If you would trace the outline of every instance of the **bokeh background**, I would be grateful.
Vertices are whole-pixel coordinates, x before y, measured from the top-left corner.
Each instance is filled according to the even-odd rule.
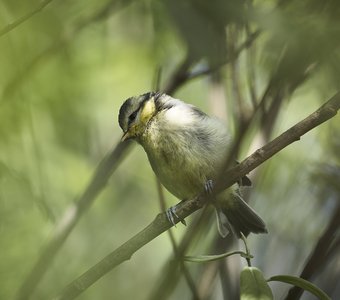
[[[0,299],[15,299],[45,247],[54,235],[56,226],[87,187],[98,164],[119,142],[122,133],[117,121],[119,107],[125,99],[155,89],[157,79],[159,88],[224,120],[234,135],[252,118],[242,142],[238,156],[240,160],[317,109],[339,89],[340,67],[340,5],[337,1],[299,0],[274,1],[222,0],[207,1],[199,0],[44,1],[2,0],[0,6]],[[340,183],[340,122],[337,116],[310,132],[252,172],[253,187],[245,192],[245,197],[267,223],[269,234],[249,237],[249,245],[254,256],[253,265],[261,269],[267,277],[280,274],[300,275],[308,261],[313,267],[308,278],[335,299],[340,298],[339,217]],[[120,160],[119,165],[93,203],[87,208],[45,272],[32,295],[31,299],[52,299],[65,286],[87,269],[150,223],[160,210],[156,181],[142,148],[136,145]],[[175,264],[174,252],[168,235],[164,233],[136,253],[132,258],[115,269],[82,294],[78,299],[193,299],[193,293],[180,271],[169,272],[169,265]],[[186,265],[201,299],[237,299],[239,271],[244,262],[239,257],[215,263]],[[180,225],[172,231],[178,244],[190,229],[196,234],[184,253],[189,255],[214,254],[241,247],[230,239],[222,240],[218,237],[214,220],[208,215],[203,226],[192,228],[201,213],[197,212],[187,220],[188,227]],[[276,299],[285,299],[290,285],[270,283]],[[309,260],[316,246],[326,233],[331,236],[323,242],[325,249]],[[8,25],[33,12],[26,21],[11,30]],[[167,207],[178,201],[166,192]],[[304,293],[301,299],[314,299],[310,294]]]

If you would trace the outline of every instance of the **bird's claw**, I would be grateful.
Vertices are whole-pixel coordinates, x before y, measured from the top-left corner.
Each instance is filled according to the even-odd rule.
[[[174,206],[172,206],[166,210],[166,214],[167,218],[171,224],[175,226],[176,227],[175,217],[180,220],[182,224],[186,225],[186,223],[184,219],[182,219],[177,215],[176,210],[176,205]]]
[[[172,225],[176,226],[175,219],[174,221],[174,216],[178,218],[178,215],[176,213],[176,207],[174,206],[172,206],[166,210],[166,214],[167,218]]]
[[[210,180],[207,180],[204,187],[207,194],[211,194],[213,193],[214,183],[213,185],[213,180],[209,179]]]

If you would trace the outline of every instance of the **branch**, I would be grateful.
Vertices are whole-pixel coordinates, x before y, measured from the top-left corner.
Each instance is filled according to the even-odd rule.
[[[25,15],[24,15],[15,21],[11,23],[8,24],[0,30],[0,37],[6,34],[12,30],[19,26],[33,16],[41,11],[49,4],[54,0],[45,0],[41,2],[39,6],[38,6],[33,10]]]
[[[255,168],[290,144],[300,139],[304,134],[335,116],[340,108],[340,91],[329,100],[316,111],[258,150],[238,165],[225,172],[224,176],[224,181],[215,187],[214,192],[216,193],[229,187],[233,184],[240,178],[244,176]],[[122,245],[105,257],[99,262],[88,270],[66,287],[56,299],[60,300],[73,299],[84,291],[104,275],[123,262],[130,259],[133,254],[142,247],[167,230],[172,226],[168,221],[165,212],[157,215],[155,219],[148,226]],[[201,195],[195,199],[182,202],[177,205],[177,213],[180,219],[183,219],[195,211],[203,207],[207,200],[207,195]]]
[[[218,193],[219,192],[229,187],[240,178],[244,176],[261,164],[290,144],[300,139],[304,134],[328,120],[336,115],[338,110],[340,109],[340,92],[337,92],[335,95],[317,110],[306,118],[298,123],[264,146],[256,151],[241,163],[229,169],[225,175],[222,183],[216,187]]]

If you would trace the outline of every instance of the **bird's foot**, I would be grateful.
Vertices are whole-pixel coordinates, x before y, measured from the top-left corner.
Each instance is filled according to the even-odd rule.
[[[206,193],[208,194],[212,194],[213,192],[214,185],[213,180],[210,179],[206,181],[204,188]]]
[[[185,220],[180,218],[177,214],[176,209],[177,211],[177,205],[173,205],[175,206],[172,206],[166,210],[166,214],[167,218],[172,225],[173,225],[176,227],[175,217],[176,218],[183,224],[186,225],[186,224]]]

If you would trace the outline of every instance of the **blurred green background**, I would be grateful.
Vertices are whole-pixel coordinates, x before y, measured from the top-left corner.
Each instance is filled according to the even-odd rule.
[[[340,4],[335,1],[202,1],[187,0],[97,1],[53,1],[14,30],[5,30],[7,25],[39,7],[41,1],[1,0],[0,8],[0,48],[0,299],[13,299],[48,241],[62,215],[86,188],[98,163],[118,143],[122,133],[117,121],[119,107],[125,99],[153,89],[156,71],[161,68],[161,89],[167,87],[182,62],[193,75],[206,69],[216,71],[177,84],[173,96],[195,105],[207,112],[222,117],[234,132],[253,111],[253,103],[267,97],[266,114],[257,115],[242,144],[239,160],[301,120],[316,109],[339,89],[340,67]],[[313,249],[325,230],[334,212],[339,209],[340,181],[340,124],[338,116],[315,129],[262,165],[254,173],[254,186],[249,192],[250,203],[266,221],[269,235],[250,236],[249,241],[255,264],[267,277],[278,274],[299,275]],[[155,178],[142,148],[135,146],[122,161],[105,188],[74,229],[48,269],[31,299],[50,299],[75,278],[151,222],[160,209]],[[131,260],[119,266],[81,295],[78,299],[147,299],[159,285],[158,279],[165,274],[164,267],[174,255],[168,234],[163,234],[136,253]],[[335,299],[340,297],[339,235],[335,234],[330,254],[313,273],[312,280]],[[197,265],[187,264],[188,268],[199,288],[210,292],[201,299],[222,299],[224,281],[217,278],[209,288],[204,287],[205,278],[201,276],[212,264]],[[212,254],[216,249],[212,246],[216,240],[216,226],[213,222],[189,247],[188,254]],[[171,292],[168,299],[193,299],[183,277]],[[277,299],[282,299],[290,287],[283,284],[271,284]],[[172,231],[179,242],[192,222],[190,216],[187,228],[181,225]],[[252,40],[235,60],[231,59],[245,40]],[[167,192],[167,206],[174,205],[177,200]],[[305,293],[302,299],[314,299]],[[237,284],[229,284],[231,288],[237,289]],[[237,279],[238,273],[229,273]]]

